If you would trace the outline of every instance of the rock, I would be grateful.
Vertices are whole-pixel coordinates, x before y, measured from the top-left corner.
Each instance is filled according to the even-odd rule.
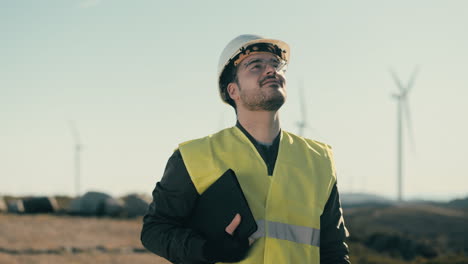
[[[8,211],[8,208],[6,203],[3,197],[0,197],[0,213],[4,213]]]
[[[23,203],[21,199],[14,199],[16,200],[11,200],[7,202],[7,208],[9,213],[24,213],[24,208]]]
[[[125,214],[129,217],[134,217],[141,216],[145,215],[150,202],[150,198],[143,195],[133,194],[128,195],[122,198],[124,201],[124,208]]]
[[[81,215],[96,216],[116,216],[120,214],[123,210],[123,202],[115,199],[109,195],[101,192],[88,192],[82,196],[71,201],[69,206],[67,212],[71,214]]]

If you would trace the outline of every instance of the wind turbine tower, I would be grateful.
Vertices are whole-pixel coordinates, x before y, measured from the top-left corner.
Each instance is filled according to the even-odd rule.
[[[77,197],[80,196],[80,190],[81,166],[80,155],[82,150],[82,146],[78,130],[75,125],[73,121],[69,121],[71,132],[75,142],[74,147],[74,157],[75,163],[74,161],[75,167],[75,176],[75,194]]]
[[[296,123],[298,127],[298,134],[299,136],[303,136],[304,130],[307,126],[307,111],[305,101],[304,89],[303,84],[302,78],[299,82],[299,99],[301,115],[301,121],[299,121]]]
[[[399,93],[392,94],[393,99],[397,100],[397,174],[398,192],[397,197],[399,202],[403,201],[403,135],[403,119],[405,119],[410,138],[410,141],[413,141],[412,132],[411,116],[410,111],[408,99],[408,94],[412,88],[414,84],[415,78],[418,72],[418,67],[416,67],[412,74],[408,83],[405,87],[392,69],[390,73],[395,83],[399,89]]]

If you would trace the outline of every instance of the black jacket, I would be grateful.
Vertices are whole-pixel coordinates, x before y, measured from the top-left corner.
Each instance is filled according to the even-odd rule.
[[[143,228],[141,234],[142,244],[150,251],[165,258],[174,263],[207,263],[203,256],[202,249],[206,240],[192,229],[187,228],[185,223],[199,195],[188,173],[179,150],[176,150],[169,159],[163,177],[153,190],[153,201],[150,205],[147,213],[143,219]],[[324,211],[320,218],[321,225],[320,238],[320,264],[349,264],[348,248],[343,239],[349,235],[344,224],[337,186],[335,184],[325,206]],[[270,147],[257,143],[253,137],[237,122],[238,126],[254,144],[267,165],[269,175],[272,175],[279,147],[279,134]]]

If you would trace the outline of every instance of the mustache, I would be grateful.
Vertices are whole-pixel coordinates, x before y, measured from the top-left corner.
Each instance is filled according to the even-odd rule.
[[[282,86],[284,85],[284,81],[283,79],[276,76],[272,76],[271,75],[267,76],[261,80],[260,80],[259,84],[262,85],[266,82],[271,80],[275,80],[281,84]]]

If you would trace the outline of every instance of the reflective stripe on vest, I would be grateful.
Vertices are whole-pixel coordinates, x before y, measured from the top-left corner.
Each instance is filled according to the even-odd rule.
[[[307,227],[288,224],[278,222],[259,220],[257,222],[258,230],[250,237],[254,240],[265,236],[272,238],[280,239],[298,243],[310,245],[318,247],[320,246],[320,230],[318,229]],[[266,234],[265,229],[266,224],[268,227],[268,234]]]

